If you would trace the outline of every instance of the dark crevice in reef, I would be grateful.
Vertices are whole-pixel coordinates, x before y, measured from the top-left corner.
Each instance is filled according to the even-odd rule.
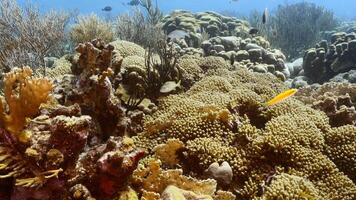
[[[238,115],[242,117],[247,116],[250,121],[251,125],[252,125],[259,129],[263,129],[265,128],[265,124],[271,119],[265,118],[267,117],[263,115],[263,108],[258,105],[252,104],[248,104],[244,105],[240,105],[235,107],[229,110],[233,113],[237,113]]]

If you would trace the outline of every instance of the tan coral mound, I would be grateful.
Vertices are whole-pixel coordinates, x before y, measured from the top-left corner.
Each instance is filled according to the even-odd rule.
[[[341,131],[330,126],[328,117],[325,113],[315,110],[299,101],[292,98],[270,107],[266,107],[264,103],[271,98],[287,88],[272,75],[264,75],[253,73],[243,69],[231,72],[222,67],[215,70],[214,76],[206,76],[185,93],[166,97],[160,99],[158,111],[151,116],[146,117],[144,131],[134,138],[136,144],[149,150],[160,144],[174,148],[159,156],[163,162],[174,163],[180,165],[186,173],[198,178],[204,178],[203,172],[214,162],[221,163],[225,161],[230,165],[233,171],[233,179],[231,184],[223,188],[232,192],[239,199],[272,199],[281,197],[275,191],[284,191],[286,199],[356,199],[356,185],[348,174],[354,172],[352,168],[342,173],[338,167],[338,163],[348,163],[352,165],[353,154],[351,149],[348,154],[341,154],[341,150],[346,150],[354,146],[352,142],[348,142],[347,138],[354,137],[349,134],[341,135],[332,134]],[[342,138],[337,146],[330,145],[331,140],[338,137]],[[169,145],[169,138],[175,138],[176,143],[184,146],[180,148],[175,145]],[[176,161],[162,156],[172,156],[172,151],[176,153]],[[329,145],[329,149],[335,153],[325,153],[325,145]],[[280,182],[286,182],[283,189]],[[277,180],[271,182],[277,176]],[[218,188],[223,186],[218,184]]]
[[[254,199],[265,200],[277,198],[282,199],[298,199],[302,200],[307,199],[314,199],[318,196],[318,192],[314,185],[309,181],[301,177],[290,175],[283,173],[281,174],[276,176],[269,186],[266,187],[265,192],[262,197],[258,198],[254,198]]]
[[[340,127],[334,129],[325,135],[325,143],[327,144],[326,149],[326,153],[333,161],[337,165],[339,169],[347,175],[356,183],[356,126],[347,125]]]
[[[136,55],[137,56],[144,57],[145,55],[145,49],[140,46],[134,43],[127,41],[121,40],[117,40],[112,42],[111,41],[110,45],[114,46],[114,52],[116,52],[122,56],[124,58],[128,56],[132,56]]]

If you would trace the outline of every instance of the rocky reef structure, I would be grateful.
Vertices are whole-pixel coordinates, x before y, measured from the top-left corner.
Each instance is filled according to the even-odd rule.
[[[300,89],[296,96],[300,100],[318,110],[324,111],[329,118],[331,126],[336,127],[346,125],[356,125],[356,112],[355,108],[356,102],[356,87],[354,84],[346,83],[336,83],[332,82],[330,83],[326,83],[320,86],[316,85],[305,87]]]
[[[169,34],[176,30],[182,30],[188,33],[180,36],[186,36],[191,40],[188,40],[189,46],[195,47],[197,48],[203,39],[203,34],[208,34],[209,37],[222,36],[244,36],[248,35],[249,31],[249,25],[247,21],[242,20],[232,17],[224,16],[215,12],[202,12],[194,14],[189,11],[180,10],[176,10],[169,15],[165,16],[161,21],[164,31]]]
[[[254,71],[262,73],[271,73],[285,81],[288,75],[285,65],[284,65],[286,58],[280,50],[270,48],[270,44],[267,40],[260,36],[249,34],[250,26],[247,21],[240,20],[236,18],[224,16],[214,12],[204,12],[194,14],[188,11],[175,11],[166,16],[162,20],[162,24],[163,30],[167,33],[170,40],[175,43],[176,51],[183,55],[208,56],[216,56],[221,57],[233,64],[236,63],[237,67],[243,65]]]
[[[331,36],[330,44],[328,41],[324,40],[317,44],[315,48],[312,48],[306,51],[303,60],[303,75],[305,76],[309,83],[323,83],[330,80],[335,76],[341,73],[346,73],[356,68],[356,62],[355,58],[356,52],[356,35],[353,31],[352,33],[339,32],[335,33]],[[339,82],[342,75],[341,75],[336,78]]]
[[[356,21],[343,21],[336,27],[332,30],[322,32],[322,37],[328,40],[331,40],[332,35],[336,33],[343,32],[347,33],[352,33],[352,32],[356,33]]]

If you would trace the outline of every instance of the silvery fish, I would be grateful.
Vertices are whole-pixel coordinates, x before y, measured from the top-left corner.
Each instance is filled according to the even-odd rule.
[[[176,90],[177,87],[181,87],[181,81],[178,81],[177,83],[174,81],[168,81],[166,82],[165,82],[163,86],[160,88],[160,92],[163,93],[168,93],[173,91]]]
[[[186,31],[182,30],[175,30],[173,31],[168,34],[168,38],[173,39],[184,39],[184,38],[189,36],[189,35]]]
[[[267,22],[268,18],[268,10],[266,7],[265,9],[262,16],[262,23],[265,24]]]

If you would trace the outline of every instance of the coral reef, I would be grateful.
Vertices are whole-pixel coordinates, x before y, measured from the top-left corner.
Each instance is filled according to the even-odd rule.
[[[130,176],[136,168],[140,159],[145,155],[144,150],[136,149],[130,138],[115,138],[111,137],[105,144],[100,144],[92,147],[81,155],[72,174],[76,176],[69,180],[73,184],[78,184],[82,185],[89,190],[92,195],[103,198],[106,197],[113,197],[119,191],[125,188],[128,183]],[[71,192],[75,194],[77,190],[73,188]]]
[[[89,196],[101,199],[115,196],[120,191],[125,189],[131,175],[136,168],[140,159],[145,155],[144,151],[135,147],[131,139],[127,137],[110,137],[116,135],[122,136],[132,130],[127,126],[131,122],[119,100],[115,98],[109,76],[113,73],[110,67],[117,67],[112,55],[113,47],[105,44],[100,40],[95,40],[90,43],[80,44],[77,48],[80,57],[72,58],[72,68],[73,75],[65,75],[55,86],[52,93],[52,83],[46,79],[31,77],[32,72],[30,68],[17,69],[5,75],[5,101],[1,100],[0,155],[0,179],[11,187],[4,193],[12,199],[66,199],[72,196],[80,197]],[[128,115],[134,120],[135,115]]]
[[[258,37],[242,39],[243,38],[232,36],[228,36],[226,37],[215,37],[203,42],[202,47],[205,53],[205,55],[209,55],[222,57],[232,63],[239,62],[243,63],[244,65],[249,66],[253,71],[266,73],[269,72],[274,73],[278,77],[277,72],[282,72],[286,71],[284,63],[286,58],[281,51],[274,49],[270,49],[268,41],[263,38],[259,36]]]
[[[114,47],[110,45],[106,45],[100,40],[94,40],[94,41],[79,45],[76,49],[80,56],[76,59],[72,59],[72,71],[75,76],[68,76],[68,82],[65,78],[59,83],[55,89],[56,97],[59,102],[64,105],[71,105],[75,103],[79,104],[83,111],[83,114],[91,115],[100,126],[101,129],[104,134],[121,135],[125,135],[129,128],[127,127],[130,120],[126,118],[124,109],[121,105],[120,100],[115,96],[110,79],[108,78],[114,74],[112,68],[119,68],[120,63],[113,62],[113,53]],[[65,85],[69,82],[71,85]]]
[[[144,58],[145,56],[145,49],[138,45],[134,43],[122,40],[116,40],[108,44],[112,45],[114,47],[114,51],[124,58],[130,56],[139,56]]]
[[[224,16],[214,12],[202,12],[194,14],[188,11],[180,10],[176,10],[169,15],[165,16],[161,21],[164,31],[168,34],[175,30],[182,30],[187,32],[189,36],[188,37],[189,39],[187,43],[190,44],[189,46],[197,48],[201,42],[203,37],[204,32],[211,37],[220,36],[244,36],[248,35],[249,30],[249,26],[247,21],[240,20],[236,18]]]
[[[201,57],[214,56],[221,57],[233,64],[235,63],[236,67],[245,66],[254,71],[262,73],[270,72],[284,81],[287,77],[286,70],[284,63],[286,58],[280,50],[270,48],[269,42],[264,37],[247,34],[251,28],[247,22],[231,17],[224,16],[213,12],[206,12],[194,14],[188,11],[176,11],[162,19],[163,27],[167,34],[169,39],[175,44],[176,51],[183,55],[193,55],[196,57]]]
[[[338,25],[338,20],[332,11],[320,5],[310,2],[299,2],[297,3],[286,3],[278,6],[275,11],[270,14],[268,18],[268,22],[265,24],[261,23],[262,20],[259,12],[253,13],[250,19],[251,25],[259,30],[262,35],[264,35],[273,46],[273,47],[282,49],[286,56],[290,59],[294,59],[302,56],[305,49],[312,47],[315,43],[321,39],[321,32],[331,30]],[[306,15],[301,14],[301,13],[309,13]]]
[[[44,61],[47,56],[61,56],[65,53],[67,38],[66,30],[71,19],[71,14],[63,11],[62,12],[54,11],[44,13],[37,7],[30,2],[26,5],[22,5],[18,2],[10,0],[2,0],[0,4],[0,69],[6,72],[15,67],[29,66],[33,69],[46,67]]]
[[[70,31],[70,37],[72,41],[75,45],[93,40],[99,38],[106,42],[110,42],[113,41],[114,37],[114,32],[110,23],[106,22],[98,17],[97,15],[93,14],[86,16],[79,16],[79,17],[76,24],[74,24]]]
[[[4,87],[0,97],[0,199],[29,200],[64,200],[84,199],[88,200],[141,199],[146,200],[195,199],[218,200],[247,199],[261,200],[274,199],[356,199],[356,141],[356,114],[355,110],[356,88],[353,83],[352,68],[348,65],[352,60],[354,34],[335,34],[332,40],[336,54],[330,54],[332,46],[323,41],[315,50],[309,50],[304,58],[288,64],[284,63],[286,59],[282,52],[271,48],[269,42],[262,37],[248,33],[250,27],[247,22],[212,12],[196,13],[177,11],[163,18],[160,24],[167,33],[168,40],[162,39],[146,50],[137,44],[121,40],[112,41],[108,44],[100,38],[78,44],[76,53],[58,58],[47,58],[46,78],[27,67],[16,68],[4,75]],[[293,86],[327,80],[332,77],[324,76],[328,69],[336,73],[345,72],[343,83],[315,84],[302,88],[292,97],[272,105],[266,102],[289,88],[286,83]],[[161,14],[151,6],[150,1],[133,1],[144,7],[152,16]],[[310,78],[319,68],[325,71],[314,79]],[[159,17],[150,19],[152,24],[158,23]]]
[[[347,72],[353,69],[355,69],[356,63],[354,56],[356,52],[355,48],[356,42],[356,34],[354,33],[347,34],[343,32],[340,32],[332,34],[330,44],[325,40],[318,43],[315,48],[312,48],[306,51],[304,56],[303,63],[303,67],[304,73],[302,74],[309,79],[311,83],[323,83],[329,80],[338,74]]]
[[[327,145],[325,151],[326,153],[342,172],[345,173],[354,183],[356,180],[356,171],[355,152],[356,144],[355,140],[356,136],[356,129],[354,125],[345,125],[347,126],[342,126],[338,128],[333,129],[332,131],[325,135],[325,142]]]
[[[36,115],[38,111],[39,106],[47,101],[49,95],[53,87],[51,82],[47,79],[35,78],[31,77],[32,71],[29,67],[25,67],[22,69],[15,69],[12,72],[5,74],[4,83],[4,98],[0,96],[0,121],[3,127],[8,131],[17,137],[22,140],[26,140],[26,136],[21,132],[25,125],[26,119],[28,117],[32,117]],[[6,101],[6,105],[4,101]]]
[[[132,184],[138,186],[138,190],[143,191],[143,197],[150,199],[146,196],[156,196],[152,199],[159,199],[161,192],[163,196],[179,195],[180,196],[200,194],[205,196],[205,198],[211,199],[211,196],[213,196],[216,190],[217,185],[215,180],[211,179],[203,180],[199,180],[186,176],[182,174],[182,170],[178,169],[171,169],[165,170],[160,167],[162,163],[158,160],[152,159],[147,161],[147,166],[141,166],[134,172],[133,177]],[[190,191],[183,191],[188,190]],[[191,194],[184,194],[189,193]]]
[[[197,82],[185,93],[166,97],[161,99],[158,106],[158,111],[145,120],[144,131],[133,138],[137,145],[147,149],[151,149],[158,145],[166,144],[167,153],[159,156],[163,162],[180,166],[191,175],[200,178],[205,177],[204,171],[215,162],[219,163],[226,162],[231,166],[233,177],[231,183],[226,185],[218,182],[218,187],[229,191],[241,199],[277,198],[280,190],[286,191],[286,198],[331,198],[350,199],[355,198],[355,185],[351,179],[354,178],[338,171],[338,165],[334,161],[350,163],[346,157],[340,157],[338,153],[325,152],[324,146],[329,144],[331,149],[340,148],[339,152],[348,146],[347,140],[339,140],[344,146],[333,146],[323,135],[337,136],[332,134],[343,128],[342,124],[338,129],[330,126],[328,116],[322,112],[315,110],[293,98],[269,108],[264,107],[264,103],[274,95],[284,90],[283,84],[271,76],[248,72],[245,68],[230,72],[218,69],[214,76],[208,76]],[[175,150],[176,154],[175,161],[161,156],[170,157]],[[170,138],[176,138],[174,143],[179,145],[170,144]],[[352,174],[352,169],[348,168],[347,174]],[[347,155],[353,156],[351,149]],[[305,179],[305,183],[298,182]],[[295,186],[294,182],[300,183]]]
[[[311,105],[315,109],[323,111],[328,116],[330,121],[330,125],[336,127],[349,124],[350,125],[356,125],[356,112],[355,108],[356,102],[356,86],[348,83],[326,83],[320,86],[310,86],[302,88],[297,92],[296,98],[302,101],[307,104]]]

